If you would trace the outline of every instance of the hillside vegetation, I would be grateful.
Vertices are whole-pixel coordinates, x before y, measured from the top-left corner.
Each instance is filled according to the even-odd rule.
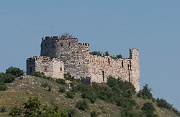
[[[147,84],[139,93],[136,93],[132,83],[119,81],[111,77],[108,78],[107,84],[99,84],[95,83],[89,84],[83,84],[80,80],[76,80],[68,74],[65,75],[65,80],[60,79],[58,80],[54,80],[51,78],[44,77],[42,73],[35,73],[34,76],[25,76],[16,78],[10,83],[6,83],[7,89],[3,91],[0,91],[0,117],[16,116],[20,116],[43,117],[80,117],[139,117],[179,117],[179,112],[163,99],[154,99],[150,91],[150,89]]]

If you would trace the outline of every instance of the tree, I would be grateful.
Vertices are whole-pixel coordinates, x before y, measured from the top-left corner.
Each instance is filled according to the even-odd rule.
[[[88,104],[86,100],[81,100],[83,101],[78,101],[76,105],[76,107],[80,110],[86,111],[84,110],[88,109]]]
[[[67,98],[73,99],[75,94],[75,92],[71,91],[70,91],[66,93]]]
[[[48,105],[42,106],[38,98],[36,97],[34,98],[29,98],[29,100],[20,107],[15,106],[10,112],[9,115],[13,117],[68,117],[68,112],[66,111],[60,110],[60,112],[57,106],[53,106],[55,107],[53,108],[46,106]]]
[[[89,53],[91,54],[89,55],[93,55],[102,56],[102,53],[99,51],[94,51]]]
[[[109,52],[107,50],[104,54],[104,56],[110,56]]]
[[[117,86],[118,82],[118,80],[110,76],[110,78],[109,76],[107,80],[107,84],[110,88],[111,87]]]
[[[26,103],[22,104],[24,105],[24,111],[25,117],[30,117],[37,116],[39,112],[41,104],[40,103],[39,99],[37,97],[35,98],[29,98],[29,99]]]
[[[14,75],[7,73],[0,73],[0,82],[6,83],[10,83],[14,81],[15,77]]]
[[[143,90],[141,92],[140,90],[137,96],[140,97],[144,98],[147,99],[145,98],[152,99],[153,97],[151,92],[151,88],[148,87],[148,84],[146,84],[143,88]]]
[[[4,91],[7,90],[8,87],[7,86],[5,83],[0,83],[0,91]]]
[[[14,107],[13,107],[9,114],[10,116],[15,117],[19,117],[21,114],[22,110],[17,106],[16,106]]]
[[[122,56],[123,55],[120,54],[116,55],[116,59],[122,58]]]
[[[59,92],[64,93],[65,91],[65,87],[61,86],[59,88]]]
[[[20,68],[12,67],[13,66],[9,67],[10,68],[6,69],[6,73],[8,73],[14,75],[16,77],[21,77],[19,76],[24,75],[24,71],[19,69]]]
[[[93,111],[90,113],[91,117],[97,117],[98,115],[99,114],[95,111]]]
[[[155,114],[156,110],[152,103],[148,102],[144,103],[142,108],[141,109],[146,116],[149,117],[155,117],[159,116]]]
[[[159,98],[155,101],[157,101],[157,106],[161,108],[165,108],[170,110],[171,108],[172,110],[172,105],[167,102],[167,101],[163,99],[159,99]]]
[[[44,73],[42,72],[35,72],[31,75],[38,77],[45,77]]]

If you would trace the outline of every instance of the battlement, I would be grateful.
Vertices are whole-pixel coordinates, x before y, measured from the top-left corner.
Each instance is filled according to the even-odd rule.
[[[47,40],[77,40],[77,38],[70,37],[62,36],[61,37],[57,36],[45,36],[47,37],[42,37],[42,41]]]
[[[89,48],[89,43],[78,43],[79,46],[88,46]]]

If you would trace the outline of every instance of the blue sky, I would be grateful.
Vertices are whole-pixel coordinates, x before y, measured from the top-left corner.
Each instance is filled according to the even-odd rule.
[[[174,105],[180,111],[180,54],[180,47],[180,0],[104,0],[80,0],[76,1],[70,0],[33,0],[29,1],[19,0],[14,1],[6,0],[0,0],[0,51],[1,55],[0,60],[0,71],[4,72],[8,67],[13,66],[26,70],[25,62],[27,57],[36,55],[40,55],[40,48],[41,38],[45,36],[60,35],[66,32],[68,32],[78,38],[80,42],[89,42],[90,44],[91,51],[97,50],[103,52],[107,50],[109,51],[111,55],[121,54],[125,57],[129,57],[129,48],[137,48],[140,53],[141,77],[141,87],[148,83],[155,98],[163,98]]]

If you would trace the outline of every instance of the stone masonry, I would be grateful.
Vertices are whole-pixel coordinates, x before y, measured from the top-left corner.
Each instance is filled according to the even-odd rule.
[[[41,53],[42,59],[45,55],[51,58],[57,58],[63,61],[63,63],[61,62],[62,64],[57,65],[57,69],[51,69],[51,65],[50,64],[49,69],[47,64],[47,68],[49,72],[46,74],[51,74],[52,77],[54,73],[59,73],[59,67],[64,68],[64,73],[69,73],[73,76],[78,79],[83,78],[90,78],[92,83],[93,82],[102,83],[107,82],[107,77],[112,76],[121,80],[131,82],[135,87],[137,92],[138,91],[140,90],[140,75],[139,58],[139,54],[138,50],[134,48],[130,49],[130,53],[129,58],[121,58],[117,60],[109,56],[103,56],[105,57],[94,55],[90,55],[89,52],[90,52],[89,45],[88,43],[78,43],[78,39],[65,36],[58,37],[58,36],[48,36],[44,38],[42,38],[41,47]],[[29,62],[30,57],[28,60],[27,58],[27,73],[29,73],[30,68],[31,64]],[[41,62],[43,61],[39,61],[39,67],[41,68],[37,68],[42,70],[38,70],[44,72],[42,67],[45,66]],[[36,69],[36,67],[37,66],[31,68]],[[63,64],[64,62],[64,67],[62,66]],[[57,74],[54,76],[58,76]]]
[[[49,77],[58,78],[63,78],[64,76],[64,63],[58,59],[56,58],[51,59],[50,57],[42,56],[34,56],[32,57],[31,57],[26,60],[27,68],[27,75],[30,75],[34,73],[35,72],[42,72],[46,75],[45,76]]]

